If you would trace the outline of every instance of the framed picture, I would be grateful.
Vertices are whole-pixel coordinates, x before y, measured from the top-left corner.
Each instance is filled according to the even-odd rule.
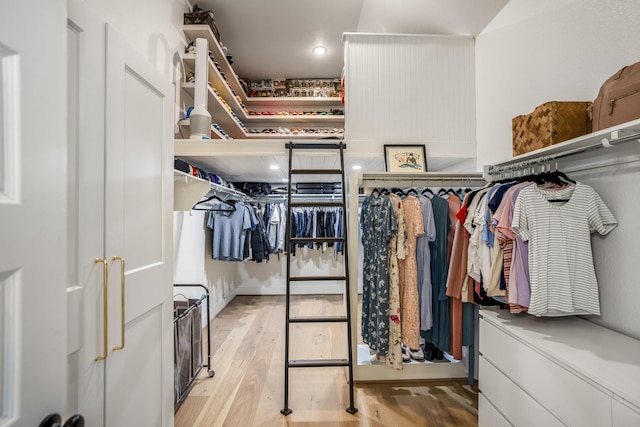
[[[427,170],[426,152],[425,145],[390,145],[384,144],[385,156],[385,166],[387,172],[404,172],[409,173],[426,172]]]

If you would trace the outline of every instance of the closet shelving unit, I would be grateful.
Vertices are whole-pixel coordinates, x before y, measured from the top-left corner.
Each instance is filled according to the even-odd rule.
[[[358,234],[354,231],[359,229],[358,201],[360,188],[381,187],[391,188],[396,187],[402,188],[411,187],[447,188],[452,187],[479,187],[487,184],[481,173],[450,173],[428,172],[419,174],[401,173],[365,173],[354,170],[349,177],[348,193],[349,197],[348,212],[349,229],[353,231],[349,235],[348,247],[351,255],[349,269],[352,283],[358,283],[359,269],[358,260],[359,242]],[[395,381],[445,379],[466,379],[472,384],[474,371],[473,365],[474,357],[474,350],[471,346],[469,359],[470,367],[469,373],[465,372],[463,363],[457,362],[431,362],[403,364],[403,370],[395,370],[383,364],[363,365],[354,363],[354,381],[360,382]],[[358,307],[358,289],[354,285],[351,289],[351,303],[353,307]],[[352,316],[352,326],[357,332],[358,324],[357,316]],[[357,354],[357,340],[354,340],[353,347],[354,354]]]
[[[264,128],[293,127],[324,128],[344,128],[344,115],[249,115],[243,107],[257,111],[271,110],[282,111],[298,111],[318,109],[325,111],[335,108],[343,108],[339,97],[324,98],[312,97],[248,97],[243,90],[235,73],[225,56],[220,45],[208,25],[184,25],[183,30],[188,39],[204,38],[208,40],[209,49],[223,72],[223,76],[209,57],[208,59],[209,69],[208,74],[211,85],[220,95],[243,124],[248,127]],[[277,136],[289,136],[284,134],[247,133],[222,104],[211,88],[209,88],[209,110],[213,120],[217,122],[228,135],[235,139],[271,139]],[[312,133],[295,135],[295,139],[316,139],[330,136],[341,138],[342,134],[324,134]],[[184,66],[192,71],[195,67],[195,54],[184,54],[182,58]],[[194,85],[190,83],[182,83],[183,93],[192,98]]]

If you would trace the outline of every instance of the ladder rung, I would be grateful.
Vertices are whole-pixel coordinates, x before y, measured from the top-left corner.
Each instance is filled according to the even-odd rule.
[[[309,360],[289,360],[288,366],[292,368],[303,367],[327,367],[348,366],[349,364],[348,359],[311,359]]]
[[[299,242],[306,242],[321,243],[342,242],[346,240],[342,237],[295,237],[297,238],[292,238],[291,237],[290,242],[294,243]]]
[[[294,323],[324,323],[343,322],[347,322],[348,320],[346,316],[297,316],[289,319],[289,322]]]
[[[291,276],[288,281],[328,281],[335,280],[339,281],[346,280],[346,276]]]
[[[308,202],[292,201],[289,206],[294,207],[343,207],[343,203],[340,201],[324,201]]]
[[[288,149],[338,149],[341,147],[346,149],[346,144],[334,143],[295,143],[291,142],[286,144],[285,147]]]
[[[335,175],[335,174],[339,175],[343,173],[341,169],[291,169],[291,174],[331,174]]]

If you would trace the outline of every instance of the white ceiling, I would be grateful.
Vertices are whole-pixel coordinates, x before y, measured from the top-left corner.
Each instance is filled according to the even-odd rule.
[[[321,78],[340,77],[343,65],[342,33],[350,32],[425,34],[478,35],[509,0],[315,0],[194,0],[200,8],[213,11],[222,42],[233,57],[233,67],[239,77],[246,77],[253,81],[270,78]],[[328,47],[328,53],[323,56],[314,55],[310,50],[317,45]]]

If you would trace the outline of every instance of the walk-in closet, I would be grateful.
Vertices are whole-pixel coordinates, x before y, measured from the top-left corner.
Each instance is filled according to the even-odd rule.
[[[179,427],[312,425],[469,427],[524,426],[635,427],[640,425],[640,325],[635,302],[640,299],[636,278],[640,168],[640,6],[636,0],[449,0],[345,1],[241,0],[37,0],[26,5],[3,1],[0,7],[0,427]]]

